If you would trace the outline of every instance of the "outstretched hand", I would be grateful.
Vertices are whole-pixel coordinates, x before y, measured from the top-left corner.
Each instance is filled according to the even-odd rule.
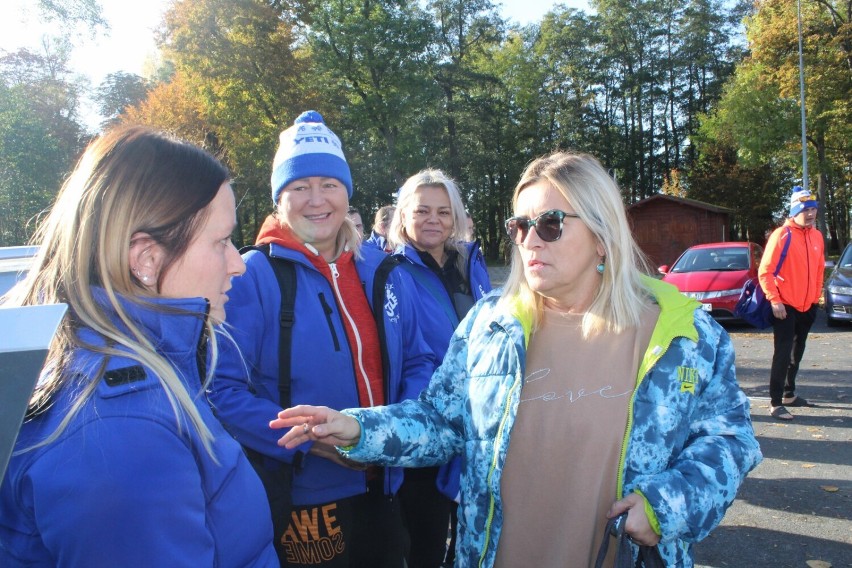
[[[631,493],[622,499],[614,503],[606,514],[607,518],[613,518],[627,511],[628,512],[624,527],[625,532],[637,545],[654,546],[660,541],[660,536],[652,528],[649,520],[645,512],[645,505],[643,497],[635,493]]]
[[[330,408],[305,405],[299,405],[291,408],[285,409],[278,413],[278,418],[269,422],[270,428],[277,429],[291,428],[277,443],[290,450],[308,441],[313,441],[338,446],[345,446],[354,445],[359,441],[361,433],[360,423],[355,419]]]

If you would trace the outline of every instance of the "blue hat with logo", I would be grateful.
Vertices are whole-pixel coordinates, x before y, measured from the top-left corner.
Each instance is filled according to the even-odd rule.
[[[790,202],[789,217],[794,217],[807,208],[818,208],[818,202],[817,197],[812,194],[809,190],[804,189],[800,186],[794,186],[792,189],[792,194]]]
[[[351,199],[353,191],[351,173],[343,152],[340,140],[326,125],[320,113],[311,110],[301,114],[291,127],[281,132],[279,146],[273,161],[271,183],[273,204],[277,204],[283,188],[292,181],[314,176],[335,178],[344,184]]]

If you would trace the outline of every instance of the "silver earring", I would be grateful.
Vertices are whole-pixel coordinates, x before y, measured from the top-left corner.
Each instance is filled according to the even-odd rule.
[[[605,258],[601,260],[601,261],[596,267],[596,269],[599,274],[603,274],[605,270]]]

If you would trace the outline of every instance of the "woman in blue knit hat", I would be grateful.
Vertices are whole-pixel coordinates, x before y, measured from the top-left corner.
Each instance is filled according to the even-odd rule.
[[[435,366],[434,356],[420,335],[410,278],[391,257],[371,247],[360,247],[360,235],[347,215],[352,189],[351,175],[338,137],[328,128],[319,112],[307,111],[280,135],[280,145],[274,160],[271,182],[274,211],[265,221],[256,240],[256,249],[245,253],[246,274],[234,281],[227,310],[233,337],[241,352],[223,350],[221,365],[209,397],[220,420],[249,453],[262,478],[292,470],[292,481],[267,482],[281,566],[344,567],[355,566],[402,567],[407,539],[395,494],[403,481],[401,469],[356,466],[325,446],[309,442],[291,450],[277,446],[278,433],[269,428],[269,421],[289,403],[321,404],[336,408],[377,406],[415,397]],[[295,273],[295,301],[290,344],[280,346],[282,292],[273,267],[284,263]],[[290,355],[290,365],[282,369],[279,348]],[[289,387],[289,401],[280,393],[282,376]]]

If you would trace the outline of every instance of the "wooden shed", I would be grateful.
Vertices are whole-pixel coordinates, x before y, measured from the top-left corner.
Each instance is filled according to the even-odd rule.
[[[697,244],[728,241],[731,225],[730,216],[734,212],[730,209],[694,200],[659,194],[638,202],[628,207],[627,212],[637,243],[649,259],[653,267],[672,264],[685,249]]]

